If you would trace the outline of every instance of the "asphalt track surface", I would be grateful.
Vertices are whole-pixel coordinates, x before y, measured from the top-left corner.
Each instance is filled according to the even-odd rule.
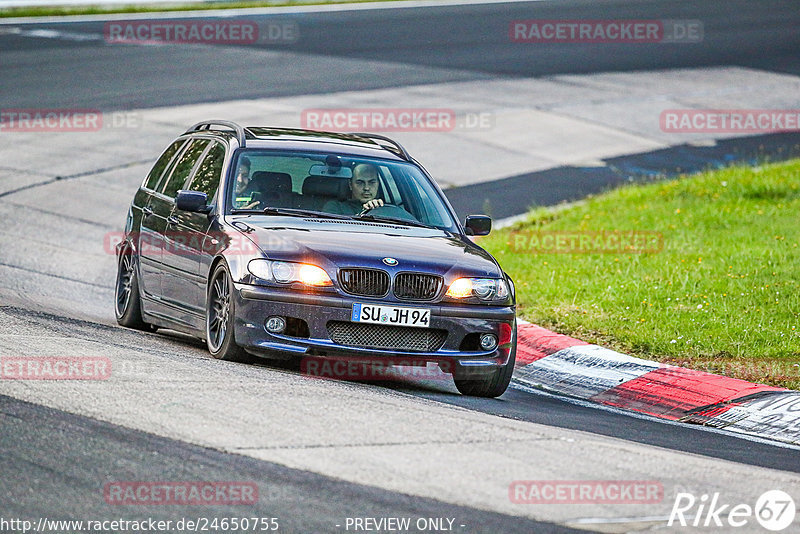
[[[231,46],[125,46],[105,44],[102,22],[35,24],[35,29],[49,29],[96,37],[86,41],[0,35],[0,91],[4,107],[92,107],[105,111],[240,99],[360,90],[439,82],[560,74],[732,65],[799,74],[800,13],[794,0],[752,2],[744,0],[674,1],[610,1],[562,1],[477,5],[416,9],[396,9],[236,17],[261,23],[287,21],[297,22],[300,37],[296,43]],[[705,29],[702,43],[651,44],[521,44],[508,39],[509,22],[519,19],[618,19],[700,19]]]
[[[144,433],[0,396],[0,417],[4,431],[0,437],[0,463],[5,487],[2,496],[3,516],[27,518],[108,518],[110,508],[104,499],[97,481],[111,471],[127,480],[203,480],[248,481],[256,483],[259,489],[259,500],[243,514],[240,506],[183,507],[184,517],[254,517],[277,518],[282,532],[326,532],[338,530],[336,524],[345,525],[345,517],[454,517],[471,532],[546,533],[565,533],[578,531],[532,520],[456,506],[431,499],[422,499],[350,483],[237,455],[228,454]],[[133,520],[145,517],[166,521],[180,519],[173,507],[129,507],[114,511],[114,518]]]
[[[732,64],[795,74],[800,73],[800,13],[795,2],[611,2],[555,2],[285,15],[299,24],[302,40],[292,45],[173,47],[109,46],[102,41],[102,23],[40,24],[35,28],[101,36],[90,41],[37,38],[0,33],[0,107],[90,107],[111,110],[409,85],[489,78]],[[347,516],[451,516],[468,526],[468,532],[568,532],[561,526],[362,485],[126,428],[0,395],[0,510],[4,516],[105,517],[110,513],[99,492],[104,479],[255,480],[268,498],[259,502],[257,515],[281,516],[288,532],[339,531],[331,525]],[[508,419],[585,432],[674,451],[794,473],[800,472],[799,451],[717,432],[577,405],[566,400],[512,388],[499,401],[460,397],[450,385],[411,381],[370,387]],[[532,46],[507,42],[508,21],[533,18],[585,19],[702,19],[706,36],[702,45]],[[145,339],[154,349],[205,358],[199,343],[178,336],[123,333],[107,320],[80,321],[82,305],[76,301],[74,310],[45,314],[33,303],[27,307],[2,307],[4,317],[40,326],[42,330],[111,344],[120,336]],[[177,517],[174,509],[113,510],[123,517]],[[31,272],[15,270],[20,288],[38,282]],[[277,365],[260,364],[258,370],[268,374],[297,372]],[[228,510],[193,510],[189,514],[224,516]]]

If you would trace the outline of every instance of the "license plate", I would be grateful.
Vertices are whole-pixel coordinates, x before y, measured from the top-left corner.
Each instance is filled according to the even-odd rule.
[[[400,307],[354,303],[352,311],[352,321],[356,322],[418,327],[428,327],[430,322],[430,309],[420,308]]]

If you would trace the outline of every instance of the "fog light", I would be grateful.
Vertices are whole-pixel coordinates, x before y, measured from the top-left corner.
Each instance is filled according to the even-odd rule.
[[[277,316],[273,316],[268,318],[265,324],[267,331],[274,334],[280,334],[285,330],[286,326],[286,320],[282,317]]]
[[[487,350],[494,350],[497,346],[498,342],[497,341],[497,337],[493,334],[484,334],[480,336],[480,344],[482,349]]]

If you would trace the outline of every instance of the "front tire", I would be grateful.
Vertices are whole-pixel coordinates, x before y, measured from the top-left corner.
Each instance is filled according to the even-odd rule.
[[[123,250],[119,258],[115,289],[115,314],[118,324],[130,328],[147,331],[154,331],[155,327],[143,320],[141,312],[141,300],[139,292],[137,272],[133,253],[129,247]]]
[[[507,389],[510,383],[514,370],[516,354],[516,327],[514,333],[513,347],[507,364],[501,368],[495,370],[491,373],[483,377],[478,378],[472,377],[456,377],[454,374],[454,383],[459,392],[464,395],[480,397],[493,398],[501,396]]]
[[[208,349],[213,357],[222,360],[240,362],[250,361],[247,353],[236,344],[234,332],[235,308],[233,293],[233,281],[224,263],[220,263],[213,272],[208,289],[206,311],[206,340]]]

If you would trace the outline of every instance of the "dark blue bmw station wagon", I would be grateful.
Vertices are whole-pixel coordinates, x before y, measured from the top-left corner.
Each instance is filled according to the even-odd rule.
[[[468,216],[462,226],[435,180],[399,144],[383,136],[241,126],[227,121],[206,121],[193,126],[166,148],[138,190],[129,210],[123,241],[117,246],[116,315],[120,325],[142,329],[169,328],[203,338],[214,358],[243,361],[248,354],[265,357],[304,357],[412,362],[416,365],[437,364],[442,371],[452,374],[457,389],[467,395],[497,397],[507,389],[513,370],[516,348],[514,284],[495,259],[467,237],[488,234],[492,220],[482,215]]]

